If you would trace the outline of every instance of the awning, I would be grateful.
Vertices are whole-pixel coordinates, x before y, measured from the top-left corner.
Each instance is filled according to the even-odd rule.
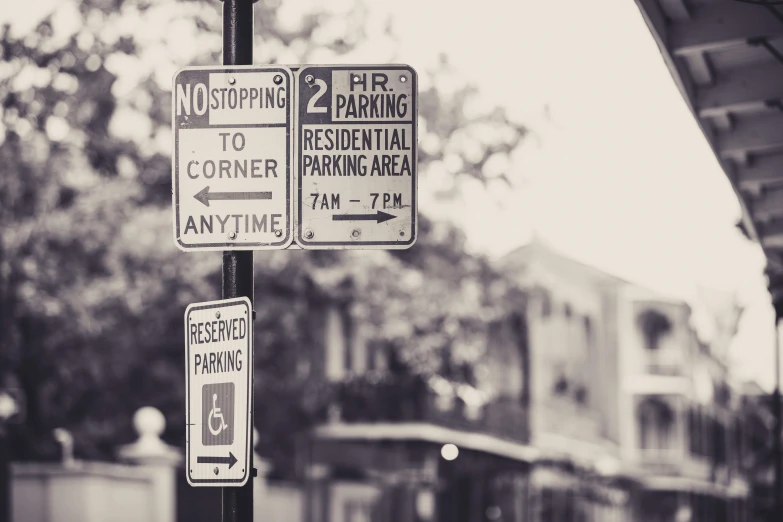
[[[747,236],[761,244],[771,269],[783,272],[783,5],[763,5],[765,1],[715,0],[636,0],[675,81],[739,198],[743,214],[741,225]]]

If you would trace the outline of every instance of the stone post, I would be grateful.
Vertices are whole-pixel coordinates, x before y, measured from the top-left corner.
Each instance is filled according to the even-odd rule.
[[[415,519],[420,522],[430,522],[437,519],[436,505],[437,503],[437,490],[439,470],[439,455],[429,452],[425,458],[420,479],[415,490]]]
[[[329,522],[329,512],[330,508],[329,495],[329,484],[330,468],[322,464],[309,464],[305,471],[305,489],[303,497],[304,503],[304,522]]]
[[[163,442],[160,437],[165,428],[165,418],[160,411],[152,407],[143,407],[135,413],[133,421],[138,437],[137,442],[121,447],[119,451],[119,456],[121,460],[143,468],[149,474],[153,481],[153,493],[152,497],[154,518],[150,522],[176,522],[176,475],[182,456],[180,450]]]
[[[262,457],[256,451],[253,462],[257,472],[257,476],[253,478],[254,498],[254,521],[261,521],[270,520],[269,515],[270,511],[269,507],[267,483],[267,476],[273,467],[270,462]],[[253,430],[253,444],[254,452],[259,439],[259,431],[254,427]]]

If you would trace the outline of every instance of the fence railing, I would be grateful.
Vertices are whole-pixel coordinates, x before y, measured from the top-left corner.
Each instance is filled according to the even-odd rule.
[[[457,383],[448,383],[441,380],[435,383],[423,377],[413,376],[376,378],[360,376],[336,384],[336,388],[332,402],[333,414],[337,413],[341,422],[352,423],[364,422],[369,423],[390,422],[394,423],[423,422],[459,430],[484,433],[510,439],[516,442],[529,443],[529,410],[518,400],[507,398],[483,399],[476,390]]]
[[[673,376],[681,376],[683,373],[682,365],[677,363],[656,361],[651,361],[646,364],[645,368],[647,373],[652,375]]]
[[[639,460],[643,467],[650,470],[660,472],[672,472],[681,469],[685,463],[685,456],[682,451],[678,449],[662,448],[647,448],[638,450]]]

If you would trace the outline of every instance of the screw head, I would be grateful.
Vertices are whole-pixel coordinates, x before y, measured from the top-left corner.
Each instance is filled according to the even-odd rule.
[[[305,239],[311,239],[314,237],[314,233],[311,229],[307,229],[304,231],[304,235]]]
[[[312,75],[306,75],[305,80],[306,83],[311,84],[314,82],[314,76]]]
[[[281,84],[283,81],[283,77],[280,75],[275,75],[273,82],[278,85]]]
[[[218,475],[219,471],[218,467],[215,467],[214,470],[213,469],[215,475]]]
[[[405,232],[404,231],[400,231],[399,234],[401,237],[405,235]]]
[[[236,83],[236,79],[232,76],[231,78],[230,76],[228,80],[229,84],[234,85]]]
[[[361,78],[357,75],[353,77],[354,84],[355,83],[359,83],[361,80]]]
[[[219,311],[217,311],[215,315],[217,319],[220,319],[221,315]]]
[[[401,75],[399,79],[401,83],[406,83],[407,81],[407,77],[403,75]]]
[[[237,235],[238,234],[234,231],[233,231],[228,234],[228,238],[232,240],[236,239]]]
[[[361,230],[359,229],[353,229],[351,233],[351,236],[354,238],[359,238],[361,235]]]
[[[275,236],[279,238],[280,237],[282,237],[283,233],[283,231],[278,229],[274,231]]]

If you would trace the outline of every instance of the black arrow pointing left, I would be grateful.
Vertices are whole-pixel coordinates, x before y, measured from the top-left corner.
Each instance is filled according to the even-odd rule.
[[[204,463],[225,464],[229,464],[229,470],[237,461],[237,460],[230,451],[228,457],[202,456],[197,457],[197,463]]]
[[[272,200],[272,191],[258,192],[210,192],[209,186],[207,186],[197,193],[194,198],[209,208],[210,204],[210,200],[222,200],[226,201],[237,200]]]

